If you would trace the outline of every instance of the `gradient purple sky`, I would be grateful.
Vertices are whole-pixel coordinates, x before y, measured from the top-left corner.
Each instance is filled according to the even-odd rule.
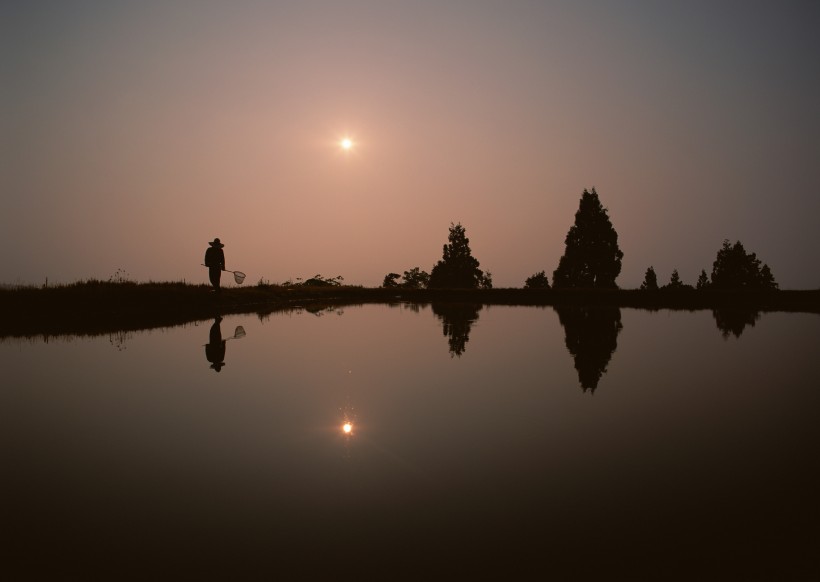
[[[708,272],[723,239],[740,240],[770,267],[783,288],[820,288],[820,1],[801,1],[383,1],[218,2],[196,1],[4,1],[0,5],[0,158],[2,283],[66,282],[109,277],[122,268],[135,280],[208,281],[201,263],[207,242],[218,236],[224,241],[228,268],[246,271],[249,282],[341,274],[347,283],[378,286],[386,273],[418,266],[428,271],[440,257],[450,222],[462,222],[481,267],[492,272],[496,287],[518,287],[536,271],[546,270],[551,279],[584,188],[595,187],[609,212],[625,255],[619,285],[636,288],[651,264],[664,284],[676,267],[684,282],[693,283],[703,267]],[[354,150],[344,155],[337,143],[346,134],[355,140]]]

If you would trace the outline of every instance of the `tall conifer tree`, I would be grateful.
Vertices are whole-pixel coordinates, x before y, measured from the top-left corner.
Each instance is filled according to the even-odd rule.
[[[590,191],[584,190],[580,202],[579,208],[575,215],[575,223],[569,230],[565,240],[566,248],[553,275],[553,288],[585,287],[590,288],[617,288],[615,280],[620,273],[623,254],[618,245],[618,236],[611,222],[606,209],[602,205],[594,188]]]
[[[469,245],[469,240],[466,236],[465,228],[459,223],[455,224],[451,223],[448,237],[449,243],[443,246],[443,257],[431,270],[428,286],[432,288],[474,288],[491,286],[489,275],[484,273],[479,267],[479,261],[473,257]]]
[[[656,291],[659,289],[657,281],[657,275],[652,266],[649,266],[645,274],[645,278],[640,287],[643,290]]]

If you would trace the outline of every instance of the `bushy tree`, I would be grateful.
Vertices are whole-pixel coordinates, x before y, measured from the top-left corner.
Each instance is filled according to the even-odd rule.
[[[459,223],[455,224],[451,223],[448,237],[449,243],[443,246],[443,255],[442,260],[438,261],[430,273],[429,288],[474,288],[492,286],[491,276],[479,269],[479,261],[473,257],[469,245],[469,240],[466,236],[465,228]]]
[[[553,287],[558,288],[584,287],[607,288],[617,288],[615,280],[620,273],[623,254],[618,245],[618,236],[611,222],[606,209],[602,205],[594,188],[590,191],[584,190],[580,201],[579,208],[575,215],[575,223],[569,230],[565,240],[566,248],[553,275]]]
[[[700,274],[696,283],[696,290],[702,290],[708,288],[710,285],[708,277],[705,271],[703,268]]]
[[[754,253],[747,253],[739,240],[732,246],[726,238],[714,261],[711,277],[711,286],[716,289],[777,289],[778,286],[768,266],[760,261]]]
[[[317,274],[312,277],[302,282],[301,285],[306,286],[316,286],[320,287],[335,286],[341,286],[345,278],[340,275],[335,277],[326,277],[320,274]]]
[[[653,267],[651,265],[646,271],[644,280],[641,285],[639,289],[645,290],[654,291],[658,290],[657,276]]]
[[[537,273],[536,273],[529,277],[525,280],[524,289],[549,289],[550,287],[548,277],[543,270]]]
[[[398,280],[402,276],[397,273],[390,273],[385,276],[383,282],[382,287],[387,288],[394,288],[399,286]]]
[[[419,267],[413,267],[413,268],[403,273],[403,282],[401,286],[406,288],[421,289],[428,287],[430,276],[426,271],[422,271]]]
[[[420,289],[428,286],[430,276],[426,271],[422,271],[418,266],[403,272],[403,276],[392,272],[385,276],[382,287],[389,288],[405,288]]]

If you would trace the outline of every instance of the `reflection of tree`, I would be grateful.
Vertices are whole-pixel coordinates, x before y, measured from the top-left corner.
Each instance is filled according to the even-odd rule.
[[[466,344],[469,340],[469,334],[472,324],[479,318],[479,312],[482,308],[482,304],[464,303],[432,303],[431,306],[434,314],[443,322],[443,334],[448,337],[449,348],[451,356],[461,356],[466,348]]]
[[[752,309],[732,308],[713,309],[713,314],[718,328],[726,340],[731,334],[739,338],[747,326],[754,326],[760,316],[760,312]]]
[[[567,349],[573,357],[583,391],[589,390],[593,394],[609,362],[617,347],[617,337],[622,328],[620,308],[616,306],[585,307],[577,306],[554,306],[561,324],[565,329]]]

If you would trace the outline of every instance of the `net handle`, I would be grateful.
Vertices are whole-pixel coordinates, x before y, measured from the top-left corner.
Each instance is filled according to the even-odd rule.
[[[222,269],[222,271],[229,272],[233,273],[234,275],[235,282],[238,284],[242,284],[246,278],[246,274],[244,272],[238,271],[233,271],[225,269]],[[203,264],[201,265],[207,267],[207,265]]]

